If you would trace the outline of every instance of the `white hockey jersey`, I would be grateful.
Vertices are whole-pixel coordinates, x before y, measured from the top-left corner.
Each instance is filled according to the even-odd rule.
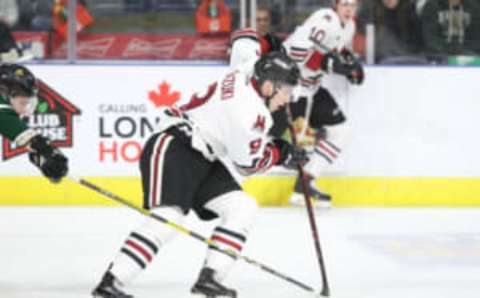
[[[283,44],[287,51],[290,57],[296,61],[299,67],[301,76],[300,83],[301,86],[312,89],[311,92],[315,92],[319,85],[321,77],[326,73],[321,68],[322,59],[324,55],[330,52],[340,52],[345,48],[350,49],[355,31],[355,24],[353,20],[343,25],[334,9],[327,8],[318,10],[314,13],[287,38]]]
[[[255,63],[260,57],[263,53],[262,54],[261,41],[260,43],[261,38],[259,34],[255,30],[247,28],[248,29],[239,30],[233,33],[231,39],[232,44],[231,46],[230,59],[230,63],[229,63],[232,68],[239,69],[242,71],[251,72]]]
[[[166,119],[162,119],[161,124],[163,130],[173,125],[187,124],[188,132],[191,136],[193,148],[201,152],[210,161],[218,160],[227,165],[233,164],[242,175],[248,175],[265,171],[276,163],[279,157],[278,151],[269,140],[268,133],[273,123],[271,114],[257,91],[255,83],[248,74],[238,71],[232,71],[208,87],[204,94],[194,94],[186,105],[166,111],[171,115]]]
[[[267,33],[264,35],[259,34],[256,30],[249,28],[243,28],[232,33],[231,38],[230,61],[230,66],[237,69],[251,73],[254,67],[255,62],[262,56],[272,51],[281,51],[281,39],[271,33]]]

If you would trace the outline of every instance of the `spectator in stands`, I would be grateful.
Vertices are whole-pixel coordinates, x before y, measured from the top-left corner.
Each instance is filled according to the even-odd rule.
[[[257,32],[266,40],[268,45],[261,45],[264,46],[268,46],[269,48],[267,52],[271,50],[274,51],[278,51],[281,49],[282,45],[281,46],[282,41],[277,35],[272,32],[271,23],[272,15],[271,17],[271,12],[268,6],[261,5],[257,7],[256,16],[256,22]]]
[[[16,25],[18,20],[19,12],[16,0],[2,0],[0,3],[0,62],[15,62],[21,55],[21,51],[18,47],[16,42],[12,34],[11,28]]]
[[[423,11],[423,8],[425,5],[429,0],[412,0],[415,4],[416,8],[416,12],[417,16],[421,16]]]
[[[196,12],[195,19],[196,17],[196,28],[197,32],[202,33],[231,33],[231,15],[230,10],[223,0],[202,0]]]
[[[480,54],[480,5],[477,0],[436,0],[427,2],[423,9],[422,17],[423,37],[425,41],[426,51],[428,56],[434,59],[441,59],[442,56],[453,55],[469,55]]]
[[[53,27],[55,31],[63,40],[67,40],[68,36],[68,25],[69,17],[68,19],[70,0],[54,0],[53,11]],[[76,32],[78,33],[85,29],[93,24],[94,20],[92,16],[86,6],[84,0],[78,0],[75,10],[76,12]]]
[[[22,30],[45,31],[52,31],[52,18],[53,0],[18,0],[18,2],[20,13],[20,18],[18,28]]]
[[[365,34],[367,24],[373,24],[375,27],[375,60],[380,63],[384,60],[391,57],[402,56],[411,56],[419,53],[422,49],[422,42],[420,26],[420,21],[416,13],[416,8],[415,3],[410,0],[367,0],[363,2],[358,14],[358,27],[360,34]]]
[[[17,24],[19,15],[19,9],[16,0],[4,0],[0,1],[0,22],[10,27],[11,28],[15,26]]]

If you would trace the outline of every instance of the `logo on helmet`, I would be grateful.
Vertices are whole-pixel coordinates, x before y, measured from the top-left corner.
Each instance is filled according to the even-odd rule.
[[[17,68],[15,71],[15,75],[19,77],[21,77],[25,76],[25,71],[21,68]]]

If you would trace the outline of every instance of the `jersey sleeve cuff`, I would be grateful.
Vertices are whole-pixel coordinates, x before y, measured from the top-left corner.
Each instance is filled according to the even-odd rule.
[[[32,138],[38,134],[37,132],[32,129],[28,129],[18,135],[15,139],[14,141],[17,146],[24,146],[28,144]]]

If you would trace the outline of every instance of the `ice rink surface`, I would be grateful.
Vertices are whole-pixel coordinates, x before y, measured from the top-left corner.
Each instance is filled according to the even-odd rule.
[[[480,209],[364,209],[335,208],[315,212],[333,298],[339,298],[480,298]],[[142,221],[142,216],[126,208],[0,208],[0,298],[65,298],[90,297],[89,293],[98,281],[130,230]],[[256,224],[249,237],[244,254],[269,265],[277,270],[300,280],[316,288],[321,288],[319,272],[306,212],[303,208],[262,208],[258,214]],[[206,248],[203,243],[183,235],[179,236],[162,249],[150,267],[125,290],[139,298],[177,298],[190,297],[189,289],[195,280],[202,263]],[[309,293],[244,262],[239,262],[225,283],[236,288],[241,298],[278,298],[313,297]],[[184,225],[209,236],[215,222],[203,223],[192,215]]]

